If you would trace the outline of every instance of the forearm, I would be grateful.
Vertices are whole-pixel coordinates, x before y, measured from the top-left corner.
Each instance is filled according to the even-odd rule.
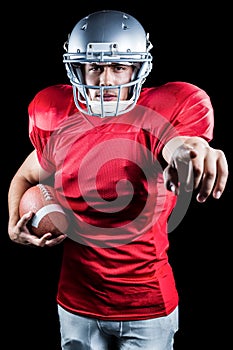
[[[28,188],[32,186],[33,185],[17,172],[11,181],[8,193],[8,201],[9,221],[9,227],[13,226],[18,222],[19,218],[19,210],[18,212],[19,204],[20,200],[23,194]]]
[[[8,194],[8,200],[9,222],[9,226],[15,225],[19,218],[19,213],[18,211],[19,203],[23,193],[30,187],[34,185],[39,182],[39,180],[43,179],[49,176],[47,173],[42,170],[38,161],[37,156],[35,151],[32,151],[19,168],[15,174],[10,184]]]

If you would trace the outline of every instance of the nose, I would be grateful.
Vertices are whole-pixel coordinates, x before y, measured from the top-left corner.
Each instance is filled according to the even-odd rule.
[[[113,84],[114,80],[113,73],[111,69],[112,68],[107,66],[103,68],[103,70],[100,75],[100,86],[110,86],[115,84]]]

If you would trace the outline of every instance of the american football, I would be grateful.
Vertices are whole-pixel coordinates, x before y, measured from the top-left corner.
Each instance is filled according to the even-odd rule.
[[[22,195],[19,207],[19,211],[20,217],[29,211],[33,211],[34,215],[28,224],[30,232],[40,237],[44,234],[49,232],[55,235],[60,235],[61,233],[65,233],[68,227],[68,220],[66,215],[56,196],[56,190],[51,186],[42,184],[38,184],[31,187]]]

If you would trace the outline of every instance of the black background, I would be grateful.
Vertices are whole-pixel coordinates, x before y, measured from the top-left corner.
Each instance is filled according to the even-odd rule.
[[[31,248],[15,244],[9,240],[7,232],[7,193],[10,181],[17,168],[32,148],[28,138],[27,105],[36,92],[51,84],[68,82],[62,61],[63,45],[76,22],[89,13],[104,9],[122,10],[135,16],[150,34],[150,39],[154,46],[152,52],[154,59],[153,71],[147,80],[146,85],[158,85],[168,81],[188,81],[201,87],[210,95],[215,112],[215,125],[213,146],[224,150],[229,161],[230,177],[226,190],[222,198],[217,201],[211,198],[204,204],[197,203],[194,197],[182,222],[170,235],[171,246],[169,254],[176,278],[180,299],[180,329],[176,337],[175,349],[212,349],[218,343],[220,349],[225,349],[231,338],[230,327],[226,320],[232,313],[232,291],[231,287],[232,271],[232,260],[231,237],[232,233],[230,197],[232,196],[232,142],[231,137],[232,107],[232,20],[230,16],[230,6],[223,2],[208,5],[203,2],[172,2],[154,3],[127,1],[118,2],[100,1],[95,3],[71,1],[60,3],[48,1],[24,5],[20,3],[14,5],[9,3],[1,11],[2,22],[1,75],[3,97],[2,101],[1,130],[2,155],[1,176],[1,230],[0,241],[1,253],[1,314],[2,324],[1,333],[8,350],[17,348],[28,349],[60,350],[59,328],[56,310],[55,298],[62,250],[62,246],[49,249]]]

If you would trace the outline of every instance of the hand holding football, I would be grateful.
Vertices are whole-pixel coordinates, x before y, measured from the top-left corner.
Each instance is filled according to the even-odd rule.
[[[55,235],[59,235],[62,233],[66,233],[68,226],[68,220],[66,215],[56,196],[56,190],[52,186],[41,184],[37,184],[37,185],[30,187],[23,195],[20,202],[19,211],[20,217],[29,211],[33,211],[34,215],[32,219],[28,222],[28,227],[31,232],[39,237],[49,232]]]

